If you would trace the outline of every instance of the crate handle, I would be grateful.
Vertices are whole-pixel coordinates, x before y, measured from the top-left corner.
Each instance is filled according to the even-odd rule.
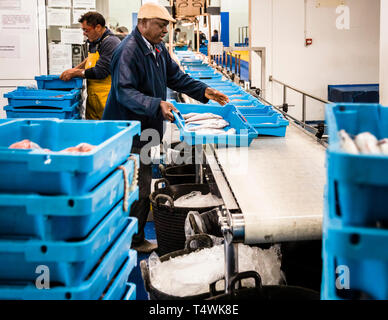
[[[159,184],[161,183],[165,183],[167,188],[170,187],[169,181],[167,179],[163,178],[162,178],[158,180],[154,183],[154,187],[155,191],[158,191],[159,189]]]
[[[160,166],[158,166],[161,173],[164,178],[166,175],[166,170],[164,165],[160,164],[158,165]]]
[[[155,197],[155,201],[158,206],[160,205],[159,202],[160,202],[159,199],[164,199],[164,200],[169,202],[170,203],[170,207],[171,209],[169,210],[173,210],[174,208],[174,201],[169,195],[163,194],[159,194]],[[167,204],[162,204],[165,205]]]

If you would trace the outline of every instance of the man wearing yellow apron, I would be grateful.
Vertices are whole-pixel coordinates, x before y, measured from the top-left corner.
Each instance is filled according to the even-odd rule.
[[[102,117],[111,86],[110,65],[112,55],[117,46],[119,45],[120,41],[105,25],[105,20],[103,16],[96,12],[88,12],[79,19],[84,34],[88,39],[87,41],[89,45],[88,56],[83,62],[74,68],[64,71],[60,77],[62,80],[67,81],[75,77],[83,77],[87,79],[87,97],[85,118],[92,120],[100,120]]]

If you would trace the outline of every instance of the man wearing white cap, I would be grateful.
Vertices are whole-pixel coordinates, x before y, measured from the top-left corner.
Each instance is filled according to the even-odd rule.
[[[162,41],[168,31],[167,27],[170,22],[175,22],[165,7],[152,3],[146,3],[139,9],[137,26],[129,36],[125,38],[115,51],[111,63],[112,85],[102,120],[136,120],[141,121],[142,130],[153,129],[157,131],[159,137],[155,144],[159,145],[163,134],[163,120],[174,121],[172,111],[176,109],[172,104],[166,101],[167,87],[178,92],[184,93],[201,102],[206,103],[211,99],[223,105],[229,101],[227,96],[209,87],[205,84],[192,78],[180,70],[179,66],[173,61]],[[138,232],[133,239],[133,248],[140,252],[148,253],[156,249],[156,245],[145,240],[144,230],[150,206],[149,194],[152,177],[152,166],[141,163],[139,174],[139,200],[134,203],[131,208],[131,215],[138,218]],[[150,142],[142,141],[138,136],[134,138],[132,152],[140,154],[141,148]]]

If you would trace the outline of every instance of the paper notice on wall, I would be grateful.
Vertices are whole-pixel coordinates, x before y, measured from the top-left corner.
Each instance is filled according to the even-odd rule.
[[[0,0],[0,10],[21,10],[21,0]]]
[[[210,49],[210,55],[222,55],[223,53],[223,42],[211,42]]]
[[[48,0],[48,7],[63,7],[70,8],[71,6],[71,0]]]
[[[73,0],[73,8],[96,8],[96,0]]]
[[[1,25],[0,27],[3,29],[30,29],[32,25],[32,20],[31,15],[25,14],[21,14],[17,15],[13,14],[2,14],[0,20]]]
[[[84,40],[82,29],[76,29],[62,28],[60,29],[61,35],[61,43],[66,44],[83,44]]]
[[[68,69],[72,68],[72,48],[71,44],[59,44],[49,43],[49,74],[54,75],[60,74],[64,71]]]
[[[20,46],[20,37],[18,36],[12,36],[0,35],[0,60],[1,58],[12,59],[20,59],[20,55],[21,51]]]
[[[80,17],[86,13],[90,11],[90,9],[73,9],[73,24],[78,24],[79,22]]]
[[[70,9],[60,9],[48,8],[47,11],[47,22],[49,26],[70,26],[71,24],[71,18]]]

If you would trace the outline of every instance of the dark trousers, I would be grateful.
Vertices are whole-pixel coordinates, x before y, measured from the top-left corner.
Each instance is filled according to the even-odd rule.
[[[152,164],[144,165],[140,160],[140,165],[138,178],[139,192],[139,200],[134,202],[131,207],[130,212],[130,216],[138,218],[138,233],[133,236],[132,242],[135,246],[143,242],[145,238],[144,230],[147,220],[150,209],[150,202],[149,197],[151,192],[152,170]],[[140,154],[140,148],[133,145],[131,153]]]

